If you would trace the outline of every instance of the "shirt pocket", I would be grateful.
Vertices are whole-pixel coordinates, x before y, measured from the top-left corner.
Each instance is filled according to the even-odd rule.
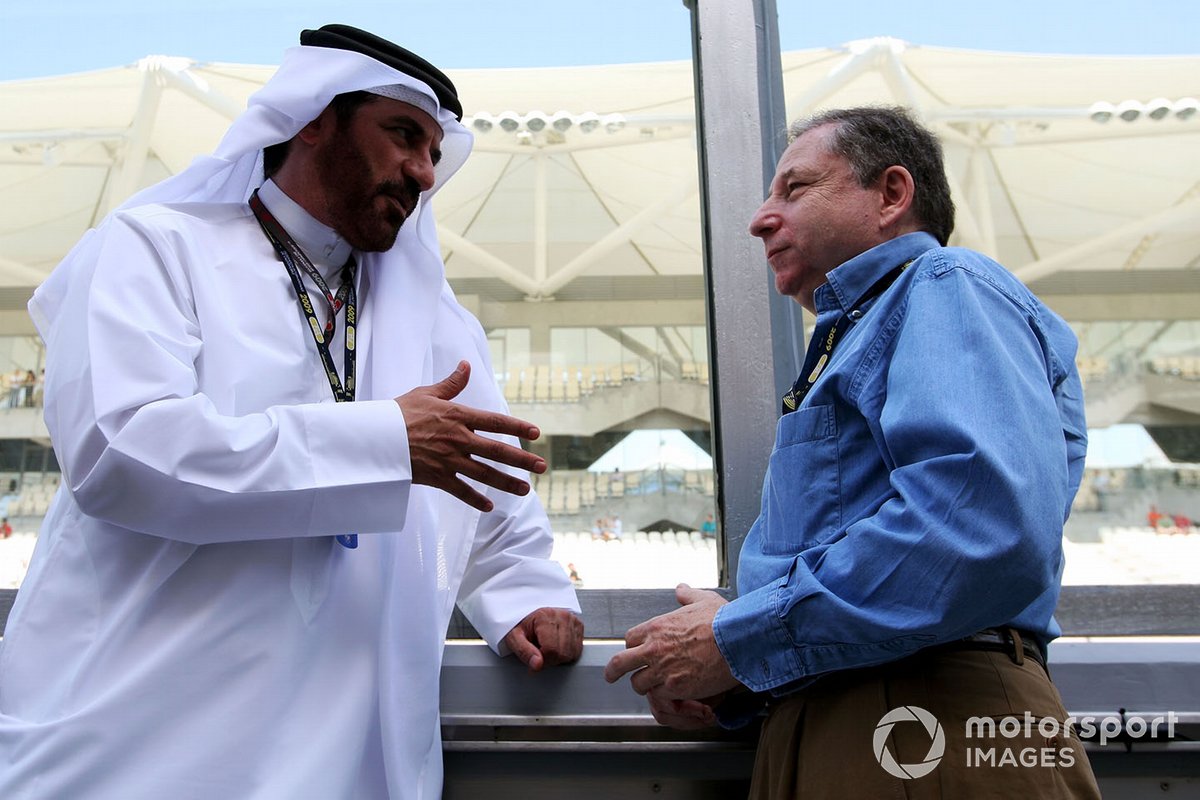
[[[763,548],[765,555],[795,555],[805,548],[827,541],[837,533],[841,525],[840,480],[836,415],[833,405],[804,407],[781,417],[777,425],[776,443],[769,462],[767,509],[768,517]]]

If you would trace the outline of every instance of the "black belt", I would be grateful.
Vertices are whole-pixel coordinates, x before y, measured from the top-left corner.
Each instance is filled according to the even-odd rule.
[[[1029,657],[1045,669],[1046,665],[1046,658],[1033,634],[1006,626],[1005,628],[988,628],[963,639],[937,646],[933,648],[982,650],[1007,653],[1017,665],[1023,663],[1023,657]]]
[[[984,629],[968,637],[924,648],[900,660],[871,667],[849,669],[815,676],[817,680],[794,693],[799,695],[814,686],[825,687],[840,676],[862,675],[872,670],[888,670],[909,659],[915,659],[942,652],[960,650],[988,651],[1005,653],[1016,665],[1022,665],[1026,657],[1034,661],[1049,675],[1045,654],[1032,633],[1011,627]],[[757,703],[763,702],[769,708],[789,700],[795,694],[786,694],[776,697],[767,693],[749,695]],[[747,702],[746,698],[739,698]]]

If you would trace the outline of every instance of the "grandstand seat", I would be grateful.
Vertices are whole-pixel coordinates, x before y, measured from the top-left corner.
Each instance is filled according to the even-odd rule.
[[[596,388],[596,384],[603,381],[603,373],[599,371],[591,366],[584,366],[581,370],[580,387],[583,394],[588,395],[592,394]]]
[[[520,387],[519,394],[520,401],[524,403],[529,403],[534,402],[534,383],[532,370],[524,369],[519,372],[519,383]]]
[[[551,370],[549,366],[543,364],[536,367],[534,373],[534,402],[548,402],[551,398]]]
[[[566,398],[566,389],[567,375],[566,370],[559,368],[552,368],[549,381],[549,400],[553,402],[563,402]]]

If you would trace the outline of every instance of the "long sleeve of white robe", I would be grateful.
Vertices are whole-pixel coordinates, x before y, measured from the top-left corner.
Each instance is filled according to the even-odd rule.
[[[53,349],[64,356],[48,370],[47,419],[66,478],[81,509],[90,516],[136,531],[193,543],[388,531],[403,528],[411,479],[405,422],[393,400],[334,404],[319,361],[294,306],[264,305],[254,278],[218,264],[187,276],[169,250],[187,231],[168,232],[118,214],[110,223],[92,273],[73,283],[67,307],[84,315],[73,324],[60,326]],[[255,351],[273,346],[270,327],[283,328],[295,344],[269,354],[273,366],[286,370],[290,351],[297,375],[317,378],[286,391],[279,401],[262,407],[253,399],[294,384],[264,368]],[[208,329],[225,316],[249,333],[227,354],[200,324],[201,313]],[[269,244],[247,241],[268,256]]]

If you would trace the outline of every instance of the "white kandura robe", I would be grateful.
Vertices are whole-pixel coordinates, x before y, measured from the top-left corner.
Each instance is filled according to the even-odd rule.
[[[439,797],[441,785],[438,685],[444,634],[455,599],[493,648],[524,615],[541,606],[578,607],[570,584],[551,554],[547,520],[537,501],[490,491],[496,510],[483,516],[441,491],[411,484],[405,423],[393,396],[446,377],[462,357],[472,362],[472,380],[459,402],[502,411],[481,327],[454,299],[435,259],[380,269],[380,256],[361,256],[357,403],[336,405],[286,272],[244,202],[143,206],[115,214],[90,243],[95,259],[76,264],[54,319],[38,320],[48,341],[46,417],[64,473],[0,648],[0,798],[9,799],[308,800]],[[359,549],[346,550],[331,535],[359,533]],[[381,309],[380,298],[398,298],[403,304]]]

